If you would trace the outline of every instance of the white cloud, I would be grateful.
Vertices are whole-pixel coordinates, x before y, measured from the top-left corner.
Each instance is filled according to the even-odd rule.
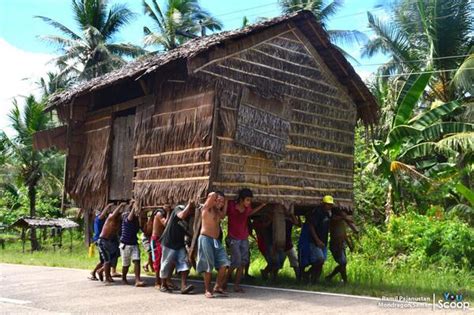
[[[356,71],[357,73],[361,78],[364,82],[367,82],[367,79],[371,77],[373,74],[373,72],[372,71],[364,70],[356,68]]]
[[[36,96],[40,96],[40,90],[35,83],[49,71],[54,71],[54,65],[48,62],[56,56],[48,54],[28,52],[17,48],[0,38],[0,67],[1,71],[0,78],[0,129],[9,133],[9,124],[7,115],[11,111],[13,98],[17,98],[21,105],[21,96],[32,94]]]

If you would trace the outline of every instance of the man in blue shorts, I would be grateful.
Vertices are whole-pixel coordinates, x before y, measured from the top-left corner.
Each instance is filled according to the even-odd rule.
[[[310,273],[312,282],[314,283],[318,282],[322,271],[323,265],[327,257],[327,249],[329,228],[331,217],[331,211],[334,204],[333,196],[328,195],[323,197],[322,204],[316,208],[307,215],[306,222],[308,223],[309,233],[309,263],[311,266]]]
[[[221,192],[212,192],[209,195],[201,211],[201,217],[202,221],[200,233],[198,240],[198,248],[197,269],[198,273],[204,273],[205,297],[209,298],[213,298],[215,292],[226,297],[226,293],[223,289],[227,268],[229,267],[230,263],[225,250],[219,237],[220,231],[220,222],[226,217],[225,200],[225,195]],[[215,288],[211,290],[212,272],[215,267],[218,271]]]

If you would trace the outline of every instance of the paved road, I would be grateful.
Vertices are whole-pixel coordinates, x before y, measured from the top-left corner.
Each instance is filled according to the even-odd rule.
[[[248,313],[257,314],[280,313],[329,314],[399,314],[401,309],[389,309],[378,306],[379,300],[374,298],[337,295],[329,295],[318,293],[251,287],[246,287],[246,294],[232,294],[226,298],[204,299],[202,285],[197,283],[197,294],[186,296],[175,293],[171,294],[161,293],[152,287],[138,288],[117,284],[106,286],[101,283],[87,280],[87,270],[0,264],[0,313],[32,313],[36,314],[67,313],[165,313],[169,314],[182,313],[186,314],[217,313],[224,314],[233,313],[243,314]],[[402,311],[409,314],[433,314],[431,309],[418,308]],[[153,283],[153,278],[145,278],[148,285]],[[438,310],[435,314],[443,314]]]

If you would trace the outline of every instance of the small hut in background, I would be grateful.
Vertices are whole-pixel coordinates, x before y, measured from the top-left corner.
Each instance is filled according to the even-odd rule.
[[[355,71],[338,49],[331,44],[328,36],[311,12],[301,11],[238,29],[192,40],[173,50],[140,59],[106,75],[78,85],[51,98],[48,110],[56,110],[64,126],[37,134],[34,145],[39,149],[53,145],[67,152],[65,189],[79,207],[89,210],[104,206],[111,201],[135,199],[143,207],[155,207],[164,203],[179,203],[204,197],[209,190],[220,189],[232,197],[239,188],[246,187],[253,189],[256,202],[267,202],[288,207],[303,208],[317,204],[324,195],[331,194],[340,206],[353,206],[354,131],[358,119],[368,126],[376,122],[378,107],[374,98]]]
[[[38,238],[44,240],[47,236],[47,228],[51,229],[51,235],[56,238],[59,242],[53,244],[54,250],[57,247],[62,247],[62,235],[63,230],[70,230],[70,249],[72,252],[72,241],[73,237],[72,230],[74,228],[78,228],[79,224],[69,219],[65,218],[44,218],[28,217],[24,217],[19,219],[14,223],[10,226],[12,227],[21,229],[21,236],[23,252],[25,251],[25,245],[27,233],[32,228],[41,229],[43,230],[42,237]]]

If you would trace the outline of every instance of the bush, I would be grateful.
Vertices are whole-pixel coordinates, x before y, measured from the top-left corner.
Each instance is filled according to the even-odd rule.
[[[386,265],[394,268],[406,266],[423,269],[435,267],[443,269],[451,268],[470,269],[474,266],[474,249],[472,245],[474,241],[474,230],[466,224],[456,219],[447,220],[438,216],[426,216],[411,212],[406,214],[393,217],[385,230],[372,226],[366,228],[366,232],[361,239],[357,249],[359,253],[372,260],[383,260]]]

